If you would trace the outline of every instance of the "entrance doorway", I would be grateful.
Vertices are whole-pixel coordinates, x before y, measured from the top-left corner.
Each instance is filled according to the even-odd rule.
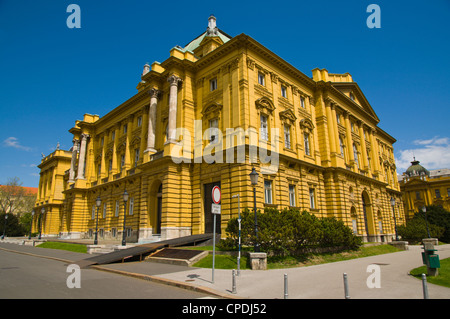
[[[213,215],[211,211],[211,206],[213,202],[212,199],[212,190],[214,186],[216,186],[220,187],[221,184],[219,180],[219,182],[210,183],[208,184],[204,184],[204,217],[205,233],[213,233],[213,222],[214,220]],[[220,234],[221,232],[221,216],[220,214],[216,216],[216,234]]]
[[[361,196],[362,200],[363,212],[365,227],[366,234],[368,241],[371,241],[375,238],[371,238],[377,233],[375,233],[374,220],[370,198],[367,192],[363,191]]]
[[[158,189],[157,194],[157,204],[156,219],[156,223],[154,229],[154,234],[161,234],[161,224],[162,206],[162,184],[161,184]]]

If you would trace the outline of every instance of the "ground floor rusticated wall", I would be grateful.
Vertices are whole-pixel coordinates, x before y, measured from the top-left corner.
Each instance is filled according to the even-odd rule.
[[[397,225],[404,223],[405,219],[400,192],[387,188],[387,184],[351,171],[339,168],[326,168],[303,162],[280,158],[278,170],[275,174],[261,174],[260,164],[242,163],[217,163],[213,164],[175,163],[167,156],[150,161],[133,170],[133,174],[110,181],[95,182],[87,182],[88,188],[78,188],[70,187],[63,192],[64,198],[61,204],[46,208],[46,212],[43,216],[36,215],[33,222],[33,232],[39,232],[39,218],[42,218],[42,236],[59,236],[63,238],[93,238],[98,218],[99,242],[103,239],[114,239],[121,240],[124,227],[124,212],[126,208],[126,218],[125,227],[127,242],[142,242],[180,237],[188,235],[212,232],[211,193],[212,186],[219,185],[222,191],[221,210],[217,230],[225,238],[225,230],[228,220],[238,215],[238,199],[232,196],[239,194],[241,209],[253,207],[253,189],[249,175],[253,166],[259,174],[256,196],[257,208],[272,207],[281,209],[293,206],[310,212],[319,217],[335,217],[341,220],[356,233],[368,241],[391,241],[395,231],[395,224],[390,200],[393,196],[396,201],[395,211]],[[125,207],[123,197],[125,189],[130,196]],[[101,200],[100,207],[95,206],[97,197]]]

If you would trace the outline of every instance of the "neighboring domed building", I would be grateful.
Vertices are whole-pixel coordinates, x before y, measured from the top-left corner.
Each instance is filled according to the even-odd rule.
[[[408,218],[412,218],[423,206],[434,205],[438,205],[450,211],[450,169],[439,169],[429,171],[424,167],[414,158],[410,166],[402,175],[398,177],[405,207],[405,216]]]
[[[430,172],[425,168],[421,165],[420,166],[420,161],[415,160],[415,158],[414,157],[414,161],[411,162],[412,165],[406,170],[405,175],[409,177],[418,176],[422,176],[426,175],[426,176],[430,177]]]

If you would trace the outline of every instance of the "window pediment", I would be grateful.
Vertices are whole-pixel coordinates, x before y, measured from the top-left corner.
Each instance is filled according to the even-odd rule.
[[[204,116],[210,113],[212,113],[221,112],[221,111],[223,107],[221,104],[215,103],[211,103],[213,104],[209,104],[203,108],[202,112],[201,112]]]
[[[312,132],[314,128],[314,125],[310,119],[302,119],[300,122],[300,126],[302,130],[306,130],[308,132]]]
[[[287,122],[293,124],[297,118],[294,113],[291,109],[288,109],[279,113],[280,118],[283,122]]]
[[[272,101],[269,99],[265,97],[262,97],[255,101],[256,107],[258,109],[266,109],[268,113],[272,113],[275,108],[275,107]]]

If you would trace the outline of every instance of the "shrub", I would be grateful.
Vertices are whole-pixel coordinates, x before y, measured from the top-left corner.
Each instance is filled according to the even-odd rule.
[[[333,218],[328,218],[320,219],[315,216],[305,211],[301,212],[296,209],[284,209],[280,211],[273,208],[266,208],[263,214],[257,211],[258,227],[258,242],[262,251],[270,253],[276,256],[294,255],[308,248],[315,247],[342,247],[345,249],[353,249],[361,245],[361,240],[353,234],[351,230],[344,223]],[[254,213],[252,213],[246,208],[241,215],[241,245],[254,246],[256,240],[255,233]],[[220,242],[221,248],[236,249],[238,246],[238,240],[239,230],[237,218],[232,218],[227,225],[226,231],[228,238]]]

